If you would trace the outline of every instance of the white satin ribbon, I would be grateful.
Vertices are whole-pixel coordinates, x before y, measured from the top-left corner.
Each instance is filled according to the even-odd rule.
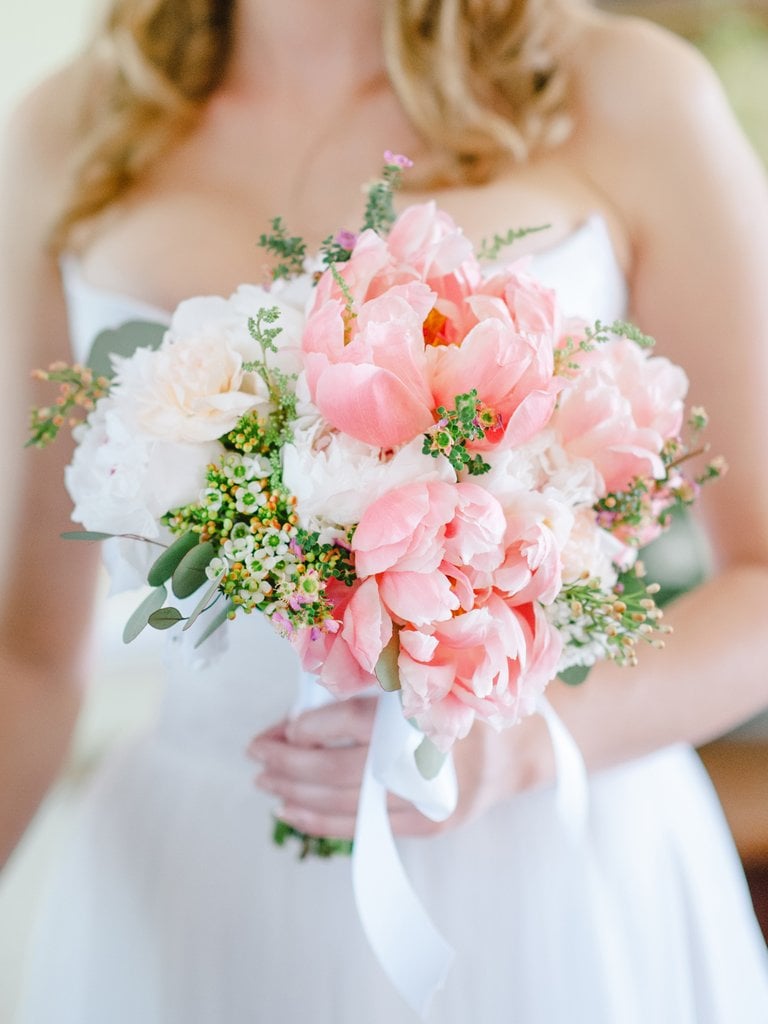
[[[454,951],[434,925],[408,881],[392,835],[387,808],[387,792],[392,791],[414,803],[420,811],[433,820],[445,820],[455,809],[458,792],[452,759],[447,759],[437,777],[430,782],[420,776],[413,755],[423,736],[404,719],[398,694],[381,692],[360,796],[352,860],[352,880],[358,912],[368,940],[383,969],[410,1007],[422,1017],[426,1016],[433,996],[443,985],[455,955]]]
[[[554,756],[556,777],[556,806],[562,822],[575,842],[581,842],[585,836],[588,822],[589,800],[588,778],[585,763],[577,744],[548,700],[542,694],[537,705],[537,712],[543,717],[548,728]]]
[[[398,694],[380,691],[359,801],[352,859],[352,881],[360,922],[373,951],[392,984],[416,1013],[425,1018],[434,995],[443,986],[456,953],[436,928],[408,881],[392,835],[387,808],[387,792],[392,792],[413,803],[424,815],[437,822],[447,819],[454,811],[459,793],[453,761],[448,756],[436,778],[426,781],[416,767],[414,755],[423,735],[404,718]],[[558,812],[575,842],[585,834],[588,808],[587,773],[578,747],[547,700],[542,698],[537,708],[548,725],[556,763]],[[309,673],[302,673],[293,715],[327,704],[333,698]]]

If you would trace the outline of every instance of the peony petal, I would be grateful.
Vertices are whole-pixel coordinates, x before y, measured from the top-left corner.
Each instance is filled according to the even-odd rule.
[[[382,602],[376,580],[371,578],[357,588],[344,613],[341,636],[355,658],[365,671],[373,673],[382,651],[392,636],[392,621]]]
[[[405,572],[385,572],[379,579],[379,585],[381,598],[390,613],[402,622],[419,626],[450,618],[452,612],[460,607],[458,599],[452,591],[449,580],[440,572],[427,573]]]

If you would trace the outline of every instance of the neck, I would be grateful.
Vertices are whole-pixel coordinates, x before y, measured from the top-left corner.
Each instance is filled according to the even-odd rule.
[[[359,93],[383,78],[385,73],[381,48],[381,5],[379,0],[311,0],[237,0],[235,12],[234,45],[228,77],[229,88],[240,93],[276,94],[305,103],[316,96],[326,103],[329,96]]]

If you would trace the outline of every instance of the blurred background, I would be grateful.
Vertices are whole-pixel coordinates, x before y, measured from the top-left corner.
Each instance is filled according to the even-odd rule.
[[[49,869],[72,822],[78,793],[105,751],[142,729],[155,713],[159,689],[157,675],[159,635],[145,636],[128,649],[120,641],[122,626],[136,602],[135,595],[106,599],[106,588],[95,623],[90,694],[64,777],[46,802],[31,831],[0,880],[0,1024],[9,1024],[36,907]],[[651,18],[693,41],[713,63],[749,136],[768,167],[768,0],[728,3],[721,0],[643,0],[607,0],[599,6]],[[704,749],[701,753],[719,791],[747,871],[755,902],[768,937],[768,716],[764,716],[725,739]],[[27,88],[71,55],[85,37],[99,10],[98,0],[25,0],[24,4],[6,5],[0,36],[0,127]],[[688,524],[680,521],[647,558],[652,575],[662,571],[670,593],[694,583],[692,566],[700,562],[702,541]]]

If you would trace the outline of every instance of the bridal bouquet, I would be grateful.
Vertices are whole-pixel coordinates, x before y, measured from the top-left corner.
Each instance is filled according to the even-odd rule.
[[[694,501],[700,482],[721,472],[716,460],[693,479],[680,469],[706,419],[700,409],[685,417],[686,375],[668,360],[651,354],[651,341],[627,324],[590,324],[564,319],[555,294],[529,274],[526,262],[498,264],[499,250],[523,232],[511,232],[476,251],[449,216],[431,203],[410,206],[395,218],[391,193],[407,160],[388,154],[383,178],[370,187],[363,230],[330,238],[315,258],[276,220],[261,242],[277,259],[271,287],[242,286],[231,298],[194,298],[179,305],[167,330],[146,334],[139,348],[124,333],[105,340],[121,354],[94,351],[91,367],[55,366],[40,375],[62,385],[57,405],[33,412],[33,444],[44,444],[82,408],[88,416],[74,428],[78,447],[65,475],[77,521],[90,531],[69,536],[142,538],[158,555],[147,571],[151,591],[125,628],[129,641],[144,627],[188,629],[201,615],[209,619],[201,640],[228,618],[258,611],[294,645],[305,668],[339,698],[378,684],[401,692],[403,712],[426,736],[419,755],[422,767],[466,734],[477,717],[501,728],[532,712],[548,681],[558,674],[576,682],[598,658],[633,664],[638,640],[661,643],[660,614],[636,556],[639,548],[666,527],[673,507]],[[175,604],[196,594],[193,608]]]

